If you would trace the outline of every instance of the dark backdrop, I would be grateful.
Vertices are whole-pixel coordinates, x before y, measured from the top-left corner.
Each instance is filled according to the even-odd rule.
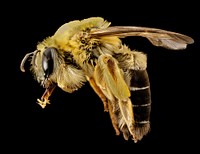
[[[68,151],[79,152],[86,152],[90,151],[96,153],[102,151],[124,152],[138,153],[144,151],[151,152],[173,151],[173,149],[184,149],[195,150],[195,142],[199,141],[198,121],[199,122],[198,106],[199,101],[198,97],[199,79],[197,76],[199,71],[198,64],[199,40],[198,10],[195,3],[189,2],[176,5],[167,2],[153,3],[141,2],[141,3],[121,1],[111,2],[94,1],[92,2],[65,2],[49,2],[46,4],[26,2],[13,4],[11,5],[16,7],[11,9],[10,4],[5,6],[7,11],[2,13],[3,27],[2,32],[7,34],[3,38],[3,42],[2,46],[6,47],[2,52],[7,55],[2,57],[2,85],[4,85],[1,103],[3,142],[7,150],[23,150],[29,153],[34,150],[38,152],[40,148],[47,152],[55,150],[55,153],[67,153]],[[109,118],[109,114],[104,112],[102,103],[98,97],[87,84],[73,94],[69,94],[57,88],[51,97],[51,103],[44,110],[36,103],[36,99],[41,97],[44,90],[32,77],[29,71],[22,73],[19,68],[20,63],[24,55],[28,52],[34,51],[38,41],[42,41],[45,37],[53,35],[57,28],[66,22],[73,20],[87,18],[93,16],[99,16],[103,17],[114,25],[144,26],[164,29],[182,33],[190,36],[196,40],[194,44],[188,46],[186,50],[180,51],[172,51],[154,46],[145,39],[135,37],[122,39],[130,48],[144,51],[148,56],[148,70],[151,83],[152,98],[151,129],[150,133],[141,141],[136,144],[132,141],[125,141],[122,136],[116,136]]]

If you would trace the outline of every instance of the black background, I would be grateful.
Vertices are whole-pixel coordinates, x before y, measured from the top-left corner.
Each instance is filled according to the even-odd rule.
[[[169,151],[185,149],[192,151],[196,149],[195,143],[199,141],[199,119],[198,108],[199,98],[198,57],[200,41],[199,37],[198,10],[193,2],[182,3],[178,5],[164,1],[159,3],[135,2],[117,1],[108,5],[108,2],[98,1],[89,2],[85,1],[79,2],[56,2],[44,4],[34,2],[12,3],[6,6],[6,12],[3,13],[2,32],[7,35],[4,36],[2,46],[6,48],[2,52],[7,55],[2,57],[2,94],[1,107],[2,135],[3,145],[7,150],[24,151],[28,152],[43,150],[47,152],[55,150],[56,153],[65,153],[69,151],[78,152],[87,152],[91,151],[95,153],[101,151],[125,152],[138,153],[143,151],[156,152]],[[44,90],[32,77],[28,69],[29,65],[26,63],[27,73],[20,72],[19,66],[22,59],[26,53],[34,51],[38,41],[42,41],[45,37],[53,35],[56,30],[63,24],[72,20],[88,18],[94,16],[99,16],[103,17],[114,25],[142,26],[158,28],[182,33],[191,36],[196,42],[188,46],[186,50],[178,51],[172,51],[154,46],[144,38],[131,37],[122,40],[131,48],[145,52],[148,56],[148,65],[147,69],[151,83],[152,98],[151,129],[150,133],[139,142],[135,144],[132,140],[125,141],[122,136],[116,136],[109,117],[109,114],[103,111],[103,105],[99,98],[92,90],[88,84],[72,94],[65,93],[62,89],[57,88],[51,97],[51,103],[44,110],[36,103],[36,99],[42,96]],[[11,4],[14,8],[10,8]]]

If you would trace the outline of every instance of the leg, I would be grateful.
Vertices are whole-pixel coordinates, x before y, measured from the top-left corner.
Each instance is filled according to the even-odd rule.
[[[91,77],[89,80],[89,82],[91,86],[98,96],[99,96],[103,103],[104,107],[104,111],[108,112],[108,104],[107,99],[101,90],[96,84],[93,78]]]

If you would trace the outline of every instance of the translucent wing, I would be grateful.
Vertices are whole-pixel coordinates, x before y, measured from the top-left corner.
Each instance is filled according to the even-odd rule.
[[[131,36],[138,36],[147,38],[152,44],[156,46],[160,46],[168,49],[175,50],[185,49],[186,48],[188,44],[190,44],[194,43],[194,40],[190,37],[186,35],[170,31],[154,28],[145,27],[129,26],[112,26],[114,27],[110,27],[103,29],[98,29],[91,31],[91,36],[95,37],[112,36],[117,36],[121,38]]]

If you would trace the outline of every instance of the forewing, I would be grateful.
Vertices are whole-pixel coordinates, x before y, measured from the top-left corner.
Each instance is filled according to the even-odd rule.
[[[130,36],[138,36],[147,38],[152,44],[156,46],[160,46],[168,49],[175,50],[179,50],[184,49],[186,48],[188,44],[190,44],[194,43],[194,40],[190,37],[186,35],[170,31],[154,28],[145,27],[129,26],[112,26],[114,27],[109,27],[105,29],[95,30],[91,31],[91,36],[95,37],[112,36],[116,36],[122,38]]]

